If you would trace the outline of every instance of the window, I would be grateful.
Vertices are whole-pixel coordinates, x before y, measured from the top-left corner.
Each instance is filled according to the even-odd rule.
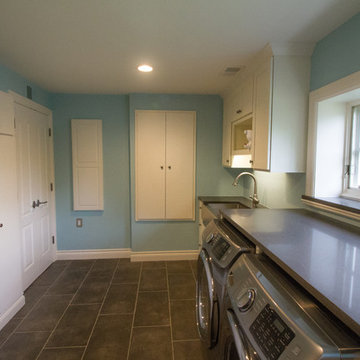
[[[306,204],[328,211],[360,220],[360,71],[325,86],[310,93],[309,102],[308,147],[306,181],[306,191],[302,198]]]
[[[358,199],[360,199],[360,102],[349,104],[348,109],[349,116],[348,125],[348,140],[346,146],[347,153],[346,154],[345,166],[344,191],[342,194],[342,196]]]

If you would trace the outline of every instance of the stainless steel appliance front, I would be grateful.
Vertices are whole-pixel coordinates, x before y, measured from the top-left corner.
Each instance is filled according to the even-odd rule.
[[[230,270],[227,282],[227,296],[225,300],[226,310],[222,342],[221,359],[228,359],[255,360],[259,359],[278,360],[360,359],[360,343],[358,338],[341,323],[325,310],[309,295],[267,258],[261,255],[245,254],[239,258]]]

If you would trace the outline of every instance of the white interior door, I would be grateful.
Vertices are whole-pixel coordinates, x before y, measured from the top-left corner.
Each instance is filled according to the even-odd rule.
[[[50,126],[50,116],[46,115],[19,104],[15,104],[16,137],[17,149],[18,177],[18,184],[20,207],[20,222],[22,245],[23,284],[25,289],[49,266],[52,261],[51,231],[50,184],[50,161],[49,157],[50,152],[48,130]]]
[[[14,136],[0,135],[0,204],[0,290],[0,330],[2,324],[1,320],[5,311],[9,309],[22,294],[21,274],[20,265],[20,248],[18,232],[19,228],[18,218],[17,195],[16,172],[16,158],[15,141]]]
[[[166,115],[166,219],[186,219],[193,220],[195,215],[195,121],[195,112],[167,112]]]
[[[165,218],[165,112],[149,111],[136,111],[135,128],[135,166],[136,220],[156,220]]]

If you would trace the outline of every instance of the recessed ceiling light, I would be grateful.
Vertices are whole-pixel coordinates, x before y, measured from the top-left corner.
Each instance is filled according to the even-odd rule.
[[[149,72],[153,71],[153,67],[149,65],[145,64],[141,64],[143,65],[139,65],[137,69],[142,72]]]

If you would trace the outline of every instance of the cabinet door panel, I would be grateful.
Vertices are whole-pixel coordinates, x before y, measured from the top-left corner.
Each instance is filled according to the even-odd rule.
[[[73,198],[74,202],[73,207],[75,211],[84,210],[104,210],[103,181],[103,166],[102,143],[102,121],[94,119],[72,119],[71,125],[72,127],[72,149],[73,171]]]
[[[269,160],[270,156],[270,140],[271,118],[271,87],[272,61],[267,61],[255,74],[254,114],[255,131],[254,134],[254,169],[269,170],[270,166]]]
[[[135,128],[135,180],[136,194],[135,198],[136,204],[136,220],[153,220],[165,218],[165,112],[147,111],[136,111]]]
[[[195,162],[194,158],[195,150],[195,113],[191,112],[168,112],[166,115],[166,219],[194,219],[194,208],[195,204],[194,187],[194,180]]]

